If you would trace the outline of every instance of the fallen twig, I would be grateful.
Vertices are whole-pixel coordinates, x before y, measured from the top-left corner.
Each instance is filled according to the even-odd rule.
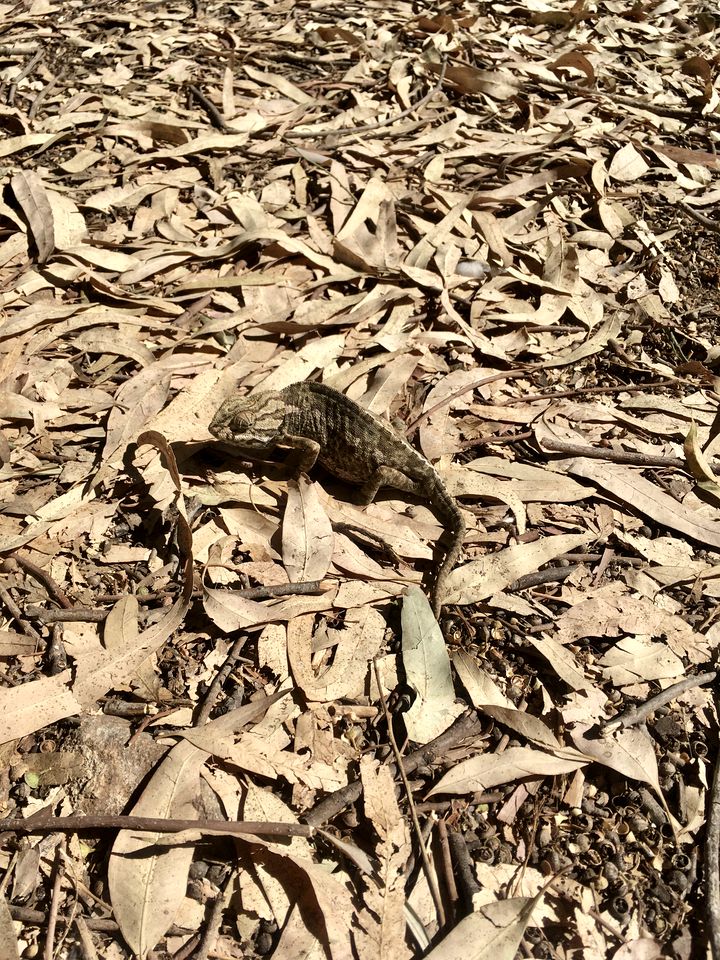
[[[634,706],[608,721],[603,727],[603,732],[610,732],[620,728],[625,728],[636,725],[642,722],[656,710],[675,699],[681,694],[687,690],[710,683],[716,678],[717,673],[713,671],[688,677],[681,681],[662,691],[638,707]]]

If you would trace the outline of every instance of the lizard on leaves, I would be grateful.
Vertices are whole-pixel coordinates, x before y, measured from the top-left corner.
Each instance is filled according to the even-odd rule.
[[[208,428],[217,439],[239,447],[251,457],[261,457],[279,447],[295,449],[298,455],[298,473],[308,472],[316,462],[340,479],[360,486],[360,501],[365,504],[371,503],[381,487],[391,487],[426,500],[442,520],[450,534],[450,544],[438,569],[433,588],[433,610],[437,616],[441,607],[445,583],[460,554],[465,528],[460,509],[431,464],[392,427],[338,391],[319,383],[301,381],[278,391],[260,391],[244,397],[231,397],[222,403]]]

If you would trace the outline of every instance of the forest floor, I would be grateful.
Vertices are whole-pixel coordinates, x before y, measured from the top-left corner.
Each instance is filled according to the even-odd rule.
[[[720,204],[718,18],[697,2],[400,3],[317,0],[93,3],[31,0],[0,4],[0,493],[0,937],[5,957],[391,958],[695,958],[704,955],[718,913],[716,856],[704,859],[719,717],[712,692],[720,633],[718,346]],[[310,379],[334,387],[393,424],[432,463],[463,511],[468,531],[437,622],[426,597],[445,533],[430,504],[387,488],[366,508],[353,503],[353,488],[318,470],[293,480],[281,462],[252,462],[213,439],[207,426],[223,399]]]

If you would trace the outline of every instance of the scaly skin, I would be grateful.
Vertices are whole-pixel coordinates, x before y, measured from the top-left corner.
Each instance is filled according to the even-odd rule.
[[[220,406],[209,427],[211,433],[220,440],[236,445],[251,456],[263,456],[279,446],[295,449],[299,453],[298,472],[308,472],[316,461],[338,478],[360,486],[362,503],[371,503],[381,487],[391,487],[427,500],[442,520],[451,536],[450,545],[438,570],[433,589],[433,609],[437,616],[440,610],[445,583],[460,554],[465,530],[463,518],[455,499],[450,495],[433,466],[392,427],[338,391],[318,383],[303,382],[291,385],[279,391],[263,391],[245,397],[229,398]]]

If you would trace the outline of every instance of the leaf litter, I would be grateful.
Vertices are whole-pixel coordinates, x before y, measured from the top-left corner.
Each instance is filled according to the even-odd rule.
[[[173,955],[383,957],[516,955],[696,957],[708,936],[699,850],[718,719],[709,689],[682,683],[713,668],[718,632],[717,406],[718,206],[716,19],[701,3],[497,5],[418,9],[408,4],[126,4],[119,8],[37,0],[25,9],[3,4],[0,279],[2,365],[0,650],[2,873],[0,931],[9,956],[71,948],[113,956]],[[399,426],[437,468],[462,506],[469,530],[439,627],[423,595],[442,531],[431,509],[388,491],[362,510],[343,486],[320,474],[290,483],[282,463],[250,464],[213,442],[206,427],[222,400],[236,390],[275,389],[306,378],[328,383]],[[231,841],[210,827],[226,819],[266,825]],[[141,818],[195,822],[178,836],[144,830]],[[92,831],[62,828],[72,813],[106,819]],[[642,723],[618,730],[610,721],[629,709]]]

